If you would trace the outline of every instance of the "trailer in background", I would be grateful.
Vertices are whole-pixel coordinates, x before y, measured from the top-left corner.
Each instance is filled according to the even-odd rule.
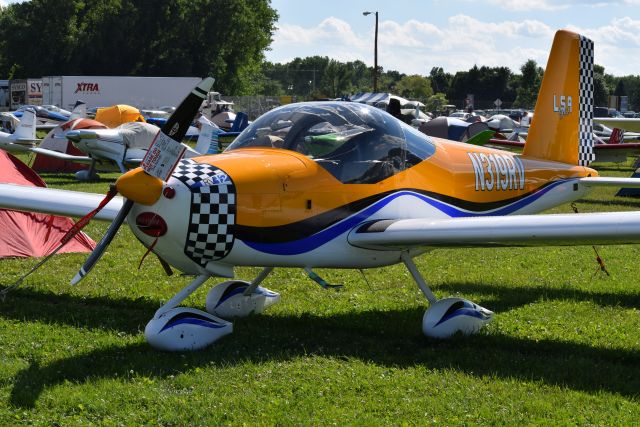
[[[126,104],[142,109],[157,109],[164,106],[176,106],[202,80],[198,77],[143,77],[121,76],[47,76],[42,78],[43,98],[43,105],[54,105],[68,110],[72,109],[78,99],[85,102],[88,108],[109,106],[119,104]]]
[[[4,112],[9,111],[10,105],[10,97],[9,84],[9,80],[0,80],[0,112]]]
[[[16,110],[23,105],[43,105],[42,80],[38,79],[17,79],[9,81],[10,104],[9,106],[11,110]]]

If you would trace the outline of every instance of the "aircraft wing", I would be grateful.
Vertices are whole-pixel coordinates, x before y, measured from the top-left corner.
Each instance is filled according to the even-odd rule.
[[[35,138],[37,139],[25,138],[17,138],[13,140],[18,144],[29,145],[41,142],[43,140],[41,139]]]
[[[74,162],[79,163],[91,164],[93,160],[91,157],[85,156],[80,156],[72,155],[52,150],[42,148],[38,147],[30,148],[28,150],[34,153],[43,155],[55,158],[62,160]]]
[[[634,118],[624,118],[602,117],[592,119],[597,123],[600,123],[606,126],[611,127],[615,127],[620,128],[626,131],[636,132],[640,132],[640,119]]]
[[[8,142],[0,141],[0,149],[4,150],[11,153],[23,153],[28,152],[32,150],[32,147],[27,146],[10,142]]]
[[[591,244],[609,244],[640,243],[640,212],[629,212],[496,216],[450,218],[444,219],[414,219],[380,220],[368,222],[355,227],[348,236],[349,243],[354,246],[378,250],[389,250],[408,249],[416,247],[475,247],[532,246]]]
[[[130,168],[136,167],[140,166],[140,163],[142,163],[143,158],[127,158],[124,162],[125,165]]]
[[[613,187],[640,188],[640,179],[631,177],[627,178],[621,177],[588,177],[578,179],[579,183],[587,187],[600,187],[598,186]]]
[[[59,215],[80,217],[85,215],[97,207],[105,196],[100,194],[55,189],[39,187],[31,187],[14,184],[0,184],[0,208],[31,212],[38,212]],[[123,197],[114,197],[94,218],[105,221],[112,221],[120,210],[123,204]]]

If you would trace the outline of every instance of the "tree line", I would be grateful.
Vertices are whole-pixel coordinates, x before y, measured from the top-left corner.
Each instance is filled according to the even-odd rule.
[[[533,109],[542,80],[545,71],[531,58],[520,67],[520,73],[515,73],[506,67],[474,66],[467,71],[448,73],[441,67],[433,67],[426,75],[409,75],[395,71],[385,71],[379,66],[378,91],[389,92],[411,99],[416,99],[425,103],[429,111],[437,111],[442,105],[453,104],[460,108],[465,107],[469,93],[473,95],[473,107],[477,109],[495,108],[495,100],[500,99],[503,108],[516,108]],[[359,92],[371,92],[373,67],[368,67],[361,61],[343,63],[326,57],[313,56],[305,58],[297,58],[286,64],[263,63],[262,69],[263,89],[271,95],[291,94],[305,99],[336,98]],[[629,110],[640,111],[640,75],[619,77],[606,73],[603,66],[596,65],[594,71],[594,100],[596,106],[608,106],[609,95],[628,96]]]
[[[264,59],[264,52],[270,45],[278,16],[267,0],[31,0],[0,8],[0,74],[10,79],[62,75],[215,76],[217,86],[232,94],[249,94],[255,89],[252,85]]]
[[[372,90],[373,68],[360,61],[342,62],[323,56],[298,57],[286,64],[271,63],[265,60],[264,54],[272,42],[278,15],[267,0],[32,0],[0,8],[0,76],[11,79],[61,75],[216,76],[216,90],[229,95],[290,95],[303,100],[343,97]],[[533,108],[544,71],[534,60],[527,60],[516,74],[506,67],[475,66],[468,70],[450,73],[439,67],[433,67],[422,75],[410,75],[378,67],[378,90],[393,93],[423,102],[433,111],[445,104],[453,104],[462,109],[469,94],[474,94],[474,108],[493,108],[495,100],[500,99],[503,107]],[[609,95],[628,95],[630,109],[640,111],[640,76],[617,77],[606,73],[604,67],[595,65],[595,106],[607,106]]]

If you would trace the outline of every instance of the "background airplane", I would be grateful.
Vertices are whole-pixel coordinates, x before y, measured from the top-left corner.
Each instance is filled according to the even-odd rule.
[[[332,286],[315,274],[314,267],[362,269],[403,263],[428,301],[422,325],[423,332],[430,337],[446,337],[458,332],[472,334],[494,318],[492,312],[460,297],[437,299],[411,259],[434,248],[634,243],[640,241],[640,212],[542,215],[532,214],[581,198],[594,186],[619,186],[640,187],[640,180],[628,178],[600,178],[588,165],[593,159],[592,108],[593,42],[568,30],[557,32],[535,109],[536,120],[532,125],[522,155],[426,136],[375,107],[346,102],[326,102],[293,104],[274,109],[254,121],[223,154],[181,159],[185,149],[179,142],[213,82],[207,78],[185,99],[163,128],[143,159],[142,166],[123,175],[116,181],[116,189],[125,199],[110,199],[121,210],[104,215],[114,221],[71,283],[78,283],[95,265],[125,220],[139,240],[165,263],[197,278],[159,308],[145,329],[145,337],[154,347],[166,350],[193,350],[209,345],[233,330],[229,319],[258,313],[279,300],[280,295],[259,286],[275,267],[301,267],[323,287]],[[16,186],[0,186],[0,205],[15,209],[32,209],[70,215],[86,199],[85,210],[95,206],[95,195],[70,194],[71,199],[41,190],[36,194],[16,192]],[[252,282],[230,279],[209,290],[204,311],[178,305],[212,276],[233,278],[235,266],[263,266],[261,273]],[[572,101],[557,109],[557,97]]]
[[[75,155],[40,147],[28,149],[34,153],[61,160],[89,165],[88,169],[78,171],[75,175],[78,180],[94,180],[98,178],[98,170],[125,172],[131,168],[139,166],[153,140],[160,130],[157,126],[143,122],[127,122],[113,129],[93,127],[84,129],[74,129],[71,121],[61,126],[56,137],[67,139],[79,150],[87,155]],[[195,150],[185,145],[185,156],[191,157],[208,152],[211,140],[211,132],[204,135],[199,135]]]
[[[620,128],[626,131],[640,133],[640,119],[636,118],[630,118],[608,117],[599,117],[594,119],[595,123],[601,124],[610,128]]]
[[[35,142],[40,141],[36,137],[35,112],[32,110],[25,110],[19,124],[13,133],[0,132],[0,149],[10,152],[27,152]]]
[[[630,157],[636,157],[640,155],[640,143],[636,142],[624,142],[623,137],[625,132],[617,128],[614,128],[606,141],[594,133],[594,145],[593,149],[596,162],[612,162],[616,163],[625,162]],[[491,137],[483,139],[480,143],[489,146],[503,149],[521,151],[525,146],[525,142],[519,140],[505,139]],[[470,143],[475,143],[472,141],[466,141]]]

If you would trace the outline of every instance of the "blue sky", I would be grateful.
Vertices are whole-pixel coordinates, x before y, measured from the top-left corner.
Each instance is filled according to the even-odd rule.
[[[279,13],[278,29],[266,58],[273,62],[287,62],[296,57],[320,55],[343,61],[362,60],[369,65],[373,65],[374,27],[374,15],[363,16],[362,11],[379,11],[378,64],[384,68],[411,74],[427,75],[433,66],[441,66],[448,72],[467,70],[474,65],[507,66],[516,72],[527,59],[535,59],[541,67],[545,65],[555,30],[565,28],[576,31],[594,40],[596,47],[596,63],[604,66],[607,73],[617,75],[640,74],[640,0],[596,1],[572,0],[485,0],[481,1],[459,0],[384,0],[319,0],[314,1],[292,0],[272,0],[272,5]]]
[[[562,28],[574,30],[594,40],[596,48],[596,63],[604,66],[607,73],[618,75],[640,74],[640,0],[592,1],[580,0],[381,0],[270,0],[280,16],[271,49],[265,55],[271,62],[287,62],[297,57],[320,55],[343,61],[360,60],[373,66],[374,17],[361,15],[364,10],[379,12],[378,62],[385,70],[395,70],[408,74],[428,74],[432,67],[438,66],[451,73],[471,68],[474,64],[492,66],[507,66],[516,72],[527,59],[533,59],[545,67],[554,32]],[[19,0],[0,0],[0,4],[12,3]]]

